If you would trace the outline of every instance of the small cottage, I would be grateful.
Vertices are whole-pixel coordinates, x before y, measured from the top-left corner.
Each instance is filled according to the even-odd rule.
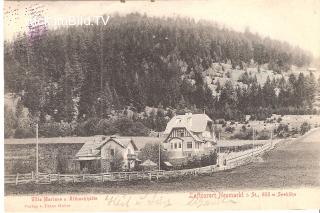
[[[173,117],[168,123],[164,133],[167,137],[163,142],[165,148],[168,152],[171,159],[177,158],[192,157],[190,156],[205,154],[214,149],[214,145],[216,145],[216,138],[214,132],[213,123],[211,119],[205,114],[197,114],[187,113],[184,115],[178,115]]]
[[[112,136],[109,138],[103,137],[99,138],[95,138],[94,140],[86,142],[78,152],[76,155],[76,159],[80,165],[80,170],[83,172],[94,173],[116,171],[128,171],[133,169],[137,160],[136,153],[138,149],[133,140],[130,138]]]

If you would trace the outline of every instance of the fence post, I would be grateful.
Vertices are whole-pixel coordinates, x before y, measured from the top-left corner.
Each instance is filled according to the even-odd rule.
[[[149,175],[149,179],[151,182],[152,178],[152,175],[150,171]]]
[[[84,183],[85,181],[85,174],[83,174],[82,179]]]
[[[104,176],[105,175],[101,174],[101,179],[103,183],[104,181]]]
[[[71,176],[73,177],[73,183],[75,183],[75,175]]]
[[[18,185],[18,182],[19,174],[18,172],[16,176],[16,180],[15,184]]]
[[[128,181],[132,180],[130,178],[130,174],[128,174]]]
[[[34,173],[35,172],[31,171],[31,176],[33,182],[34,179]]]

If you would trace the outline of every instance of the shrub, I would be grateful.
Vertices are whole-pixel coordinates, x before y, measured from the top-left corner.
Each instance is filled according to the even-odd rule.
[[[230,138],[234,139],[247,140],[252,139],[252,131],[242,131],[240,132],[235,134]]]
[[[61,123],[56,122],[53,122],[49,123],[39,124],[39,135],[45,137],[60,137],[71,136],[73,132],[73,128],[72,128],[71,124],[63,122]]]
[[[300,126],[300,134],[303,135],[311,129],[311,125],[309,123],[305,122]]]
[[[204,166],[215,165],[217,161],[217,153],[215,152],[210,152],[210,154],[209,155],[205,155],[201,156],[201,166]]]
[[[113,120],[109,119],[102,119],[98,122],[97,126],[97,130],[98,134],[107,135],[113,135],[117,133],[118,133],[118,132],[117,128],[113,125]]]
[[[121,118],[114,121],[113,124],[117,130],[117,131],[120,135],[129,136],[147,136],[149,133],[149,129],[146,127],[140,122],[139,121],[135,122],[130,119],[126,118]]]
[[[289,129],[287,124],[280,124],[274,131],[274,132],[278,137],[282,138],[287,137],[289,136],[288,129]]]
[[[229,126],[225,128],[225,132],[233,133],[235,129],[234,127]]]
[[[32,128],[31,130],[31,127],[18,127],[15,131],[14,137],[17,138],[30,138],[35,137],[35,132]]]
[[[91,118],[87,120],[79,123],[76,126],[74,132],[77,136],[92,136],[100,133],[98,126],[100,119],[96,118]]]
[[[18,122],[17,127],[15,131],[14,137],[17,138],[28,138],[35,137],[35,126],[33,120],[29,118],[22,118],[24,119],[19,119]]]
[[[243,132],[246,132],[247,129],[245,125],[244,124],[241,128],[242,133]]]
[[[264,130],[260,132],[257,134],[257,140],[266,140],[270,138],[270,132],[266,130]]]
[[[9,109],[5,104],[4,111],[4,137],[7,138],[12,137],[14,134],[14,129],[16,128],[17,124],[17,120],[13,113],[11,109]]]

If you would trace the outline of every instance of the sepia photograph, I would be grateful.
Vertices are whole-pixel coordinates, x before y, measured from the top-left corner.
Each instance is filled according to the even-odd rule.
[[[320,209],[320,0],[200,0],[150,0],[85,1],[4,1],[3,15],[4,37],[3,49],[4,157],[4,209],[9,212],[90,211],[157,210],[227,210]]]

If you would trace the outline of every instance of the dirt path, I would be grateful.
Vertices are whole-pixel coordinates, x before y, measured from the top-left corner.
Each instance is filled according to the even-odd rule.
[[[43,193],[47,194],[64,193],[139,193],[156,192],[199,191],[224,189],[222,190],[243,189],[282,188],[320,187],[320,129],[291,142],[279,143],[275,149],[262,156],[262,161],[257,162],[237,168],[231,171],[215,173],[211,176],[205,176],[180,179],[169,182],[164,182],[126,183],[120,183],[104,184],[98,183],[93,185],[89,183],[85,184],[58,185],[22,186],[6,186],[6,194],[28,194]]]

